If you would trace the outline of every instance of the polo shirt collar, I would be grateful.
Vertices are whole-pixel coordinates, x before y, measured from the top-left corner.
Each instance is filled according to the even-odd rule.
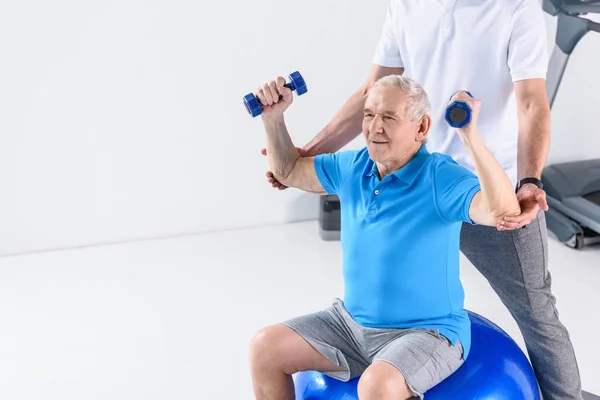
[[[412,183],[417,174],[427,159],[430,154],[427,150],[424,143],[413,157],[407,164],[397,171],[391,174],[402,181],[408,184]],[[367,174],[368,177],[375,176],[379,176],[376,163],[372,161],[372,165]]]

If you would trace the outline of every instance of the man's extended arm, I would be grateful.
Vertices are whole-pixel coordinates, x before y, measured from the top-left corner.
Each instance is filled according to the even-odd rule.
[[[481,189],[473,198],[469,211],[469,216],[476,224],[491,226],[496,226],[501,219],[506,216],[518,215],[520,211],[519,203],[515,194],[512,184],[505,171],[485,145],[479,134],[461,135],[461,138],[474,162]]]
[[[472,98],[462,91],[453,97],[452,101],[457,100],[467,102],[473,110],[472,121],[464,128],[456,130],[474,163],[481,190],[474,196],[469,209],[469,216],[476,224],[491,226],[496,226],[501,219],[508,215],[517,215],[520,211],[519,204],[510,180],[503,168],[486,146],[477,130],[477,126],[480,104],[478,100]]]

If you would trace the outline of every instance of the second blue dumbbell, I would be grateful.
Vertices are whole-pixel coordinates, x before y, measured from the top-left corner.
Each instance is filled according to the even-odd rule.
[[[472,109],[466,102],[462,101],[455,101],[447,106],[445,114],[445,118],[449,125],[454,128],[462,128],[470,123],[472,118]],[[470,92],[466,91],[469,96],[473,97]]]
[[[302,95],[307,92],[307,87],[304,79],[298,71],[296,71],[289,75],[289,82],[283,85],[293,91],[296,91],[298,95]],[[261,114],[263,105],[257,97],[252,93],[250,93],[243,97],[243,101],[246,108],[249,114],[255,117]]]

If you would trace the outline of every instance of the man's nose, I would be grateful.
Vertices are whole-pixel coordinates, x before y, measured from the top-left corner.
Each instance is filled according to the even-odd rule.
[[[383,131],[383,126],[382,122],[383,122],[382,118],[380,115],[376,114],[373,119],[371,123],[370,129],[372,133],[382,133]]]

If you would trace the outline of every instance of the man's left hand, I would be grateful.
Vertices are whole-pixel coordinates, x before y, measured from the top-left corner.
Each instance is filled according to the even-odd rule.
[[[547,212],[548,208],[545,191],[532,184],[524,184],[518,191],[516,195],[519,201],[521,209],[521,213],[519,215],[503,217],[498,223],[496,228],[499,230],[512,230],[521,228],[532,222],[537,216],[539,210],[541,209]]]

